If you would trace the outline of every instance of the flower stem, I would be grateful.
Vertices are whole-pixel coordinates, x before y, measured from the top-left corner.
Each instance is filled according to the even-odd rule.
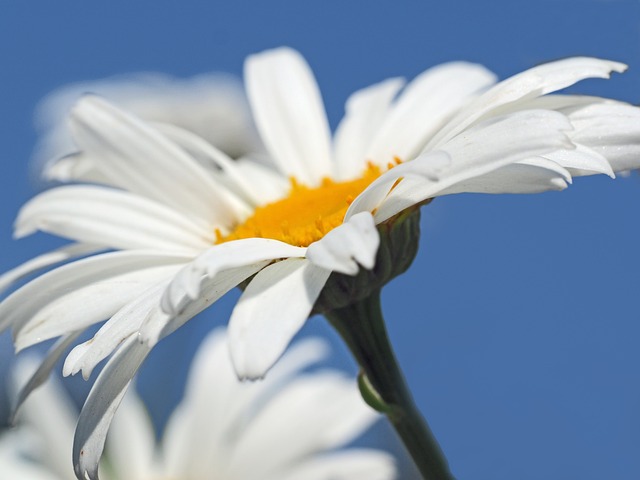
[[[401,371],[389,341],[380,305],[380,289],[374,291],[367,297],[345,307],[324,313],[346,342],[362,369],[360,387],[366,402],[386,415],[403,442],[425,480],[450,480],[454,478],[449,470],[447,462],[428,425],[416,406]]]

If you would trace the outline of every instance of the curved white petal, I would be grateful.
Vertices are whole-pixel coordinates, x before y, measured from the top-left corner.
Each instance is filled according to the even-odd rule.
[[[427,148],[436,149],[474,123],[487,116],[505,113],[514,102],[528,101],[535,98],[567,87],[581,80],[588,78],[608,78],[612,72],[622,72],[626,69],[626,65],[616,62],[586,57],[574,57],[540,65],[520,73],[500,82],[458,113],[429,143]]]
[[[40,364],[24,385],[20,389],[13,410],[11,423],[13,423],[20,410],[24,402],[30,395],[34,391],[46,382],[58,361],[77,338],[82,331],[75,331],[59,339],[47,353],[46,357],[42,360]]]
[[[216,183],[202,166],[182,149],[145,123],[95,96],[86,96],[79,100],[70,115],[70,126],[78,148],[87,155],[94,156],[100,171],[112,184],[170,206],[188,216],[223,225],[231,225],[234,221],[247,215],[248,207],[226,191],[218,188]]]
[[[367,156],[367,150],[378,130],[385,120],[394,97],[406,82],[400,78],[392,78],[357,91],[348,98],[345,108],[345,115],[337,127],[334,138],[334,167],[335,177],[339,180],[347,180],[361,175],[366,166]]]
[[[0,276],[0,292],[4,291],[14,283],[27,276],[45,268],[82,256],[91,254],[105,249],[105,247],[95,245],[78,243],[74,243],[37,256],[6,272]]]
[[[530,163],[516,163],[507,165],[482,175],[470,178],[464,181],[458,182],[440,192],[438,196],[464,192],[471,193],[503,194],[507,193],[514,194],[537,193],[552,190],[563,190],[571,180],[571,176],[567,170],[551,161],[539,157],[537,162],[532,158]],[[392,194],[402,196],[404,191],[410,190],[413,183],[421,181],[415,178],[406,178],[398,187],[398,191]]]
[[[261,199],[260,206],[270,203],[285,197],[291,186],[290,180],[274,169],[268,167],[248,157],[244,157],[236,160],[236,167],[252,186],[256,197]]]
[[[587,147],[606,158],[615,172],[640,168],[640,108],[620,103],[595,103],[568,113],[570,119],[576,130],[570,135],[573,142]]]
[[[581,139],[586,143],[581,143],[580,133],[585,127],[588,131],[591,126],[600,126],[609,123],[623,130],[629,127],[628,145],[637,144],[640,138],[638,124],[640,114],[637,108],[619,101],[598,97],[579,95],[566,95],[554,94],[535,98],[525,102],[518,102],[502,109],[512,111],[527,109],[551,109],[567,115],[575,129],[566,133],[577,148],[570,150],[561,150],[544,155],[569,170],[573,176],[581,176],[597,174],[604,174],[614,178],[614,169],[607,158],[589,146],[606,143],[607,134],[601,137],[596,134],[590,139]],[[611,156],[613,161],[621,150],[613,147]],[[616,170],[624,170],[623,167]]]
[[[79,480],[98,480],[98,463],[103,451],[106,435],[114,415],[133,377],[148,354],[150,350],[149,346],[139,341],[137,337],[132,337],[123,346],[109,361],[98,377],[89,394],[78,419],[73,448],[73,464],[76,475]]]
[[[165,265],[156,267],[141,269],[104,278],[87,284],[57,297],[38,310],[32,313],[30,319],[18,328],[14,328],[14,341],[17,352],[37,343],[77,330],[86,328],[91,325],[109,318],[129,302],[133,301],[155,284],[174,275],[181,265]]]
[[[445,122],[466,105],[480,92],[495,83],[497,77],[481,65],[464,62],[452,62],[436,66],[427,70],[414,79],[399,97],[367,150],[367,158],[371,158],[378,164],[383,166],[397,157],[405,161],[411,160],[423,149],[429,139],[443,126]]]
[[[108,185],[113,185],[109,178],[102,173],[99,169],[100,162],[96,154],[92,155],[88,155],[82,152],[75,152],[56,160],[55,162],[45,166],[43,170],[43,179],[49,181],[54,181],[67,182],[78,181]]]
[[[306,248],[296,247],[273,239],[249,238],[223,243],[210,248],[183,268],[170,284],[162,298],[161,305],[164,311],[170,314],[177,312],[185,296],[195,300],[200,294],[200,286],[206,277],[213,278],[220,272],[226,270],[269,260],[293,257],[304,257]]]
[[[443,152],[427,152],[412,161],[398,166],[384,174],[375,181],[358,197],[354,200],[346,215],[346,219],[360,211],[375,211],[375,219],[378,224],[404,209],[437,195],[456,184],[478,176],[483,175],[503,166],[560,149],[571,149],[572,145],[563,132],[572,128],[565,116],[557,112],[541,110],[530,110],[516,113],[484,124],[480,124],[448,142],[443,148]],[[411,183],[411,188],[396,183],[399,179],[411,176],[418,177],[421,181]]]
[[[585,95],[578,95],[553,93],[520,102],[501,107],[501,111],[505,113],[510,113],[514,111],[526,109],[547,109],[556,110],[567,115],[577,108],[593,104],[604,103],[623,103],[614,100],[600,97]]]
[[[568,170],[574,176],[580,176],[598,174],[604,174],[615,179],[615,173],[610,163],[604,156],[589,148],[581,144],[577,144],[575,150],[559,150],[545,155],[545,157],[555,162]],[[569,132],[569,137],[572,138],[572,132]]]
[[[229,291],[266,266],[268,262],[266,261],[222,271],[214,277],[206,280],[202,285],[200,295],[193,300],[185,294],[178,302],[179,307],[177,312],[173,314],[166,313],[159,305],[151,311],[140,330],[140,335],[142,340],[153,346],[160,340],[174,331],[196,315],[216,301]]]
[[[63,368],[64,376],[73,375],[81,371],[85,380],[89,378],[93,370],[98,363],[113,353],[116,348],[132,335],[137,332],[150,313],[160,302],[160,298],[166,287],[168,282],[164,281],[152,286],[119,309],[98,331],[91,339],[75,347],[67,356]]]
[[[329,176],[331,172],[330,133],[320,93],[313,74],[304,59],[294,50],[287,48],[278,48],[247,57],[245,64],[245,80],[248,97],[259,132],[270,154],[282,172],[308,185],[317,185],[323,177]]]
[[[305,322],[329,276],[331,271],[316,266],[304,259],[287,259],[264,268],[257,274],[246,288],[234,310],[229,321],[229,337],[231,357],[238,376],[242,378],[258,378],[263,376],[282,354],[293,337]]]
[[[0,304],[0,331],[12,326],[15,332],[19,332],[32,318],[36,313],[55,300],[89,285],[135,271],[170,265],[177,265],[187,263],[191,257],[152,251],[125,251],[123,252],[113,252],[92,256],[57,268],[38,277],[14,292]]]
[[[200,137],[189,131],[170,124],[153,123],[154,127],[174,142],[182,147],[194,157],[203,163],[218,182],[218,188],[229,190],[243,200],[251,205],[259,205],[263,200],[257,193],[253,186],[242,173],[234,160],[221,150],[212,145]]]
[[[394,189],[397,189],[403,178],[408,175],[424,178],[427,183],[437,185],[445,176],[446,172],[455,171],[456,167],[453,163],[450,155],[446,152],[439,150],[423,154],[410,162],[399,165],[382,175],[369,185],[351,204],[345,215],[345,222],[357,214],[363,212],[370,212],[376,216],[380,207]],[[457,165],[459,170],[461,165]]]
[[[165,205],[138,195],[98,186],[74,185],[59,187],[45,192],[28,201],[21,209],[15,224],[15,236],[19,238],[33,233],[38,230],[88,243],[100,244],[119,249],[151,249],[168,250],[199,251],[214,243],[213,225],[201,225],[190,220],[181,213]]]
[[[314,264],[325,269],[355,276],[359,270],[359,265],[369,270],[374,267],[376,255],[380,242],[380,238],[373,217],[370,212],[361,212],[350,217],[348,221],[332,230],[320,240],[310,245],[307,250],[306,258]]]

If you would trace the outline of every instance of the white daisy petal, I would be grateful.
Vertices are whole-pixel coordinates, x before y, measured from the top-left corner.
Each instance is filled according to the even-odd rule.
[[[261,262],[244,266],[223,271],[214,277],[203,282],[200,295],[193,300],[185,294],[178,302],[179,308],[175,314],[168,314],[159,306],[150,312],[149,316],[140,330],[141,339],[153,346],[161,339],[174,331],[196,315],[216,301],[229,291],[266,266],[269,262]]]
[[[382,175],[368,186],[351,204],[345,216],[345,221],[359,213],[367,211],[376,214],[380,206],[394,189],[398,188],[398,182],[407,175],[414,175],[418,177],[424,177],[434,184],[440,181],[443,173],[452,169],[452,160],[448,152],[438,151],[423,154],[409,163],[400,165]]]
[[[480,176],[473,177],[455,184],[439,193],[441,195],[468,192],[495,194],[513,193],[511,194],[537,193],[552,190],[561,190],[567,187],[572,180],[569,172],[554,162],[538,157],[539,158],[504,166]],[[402,196],[404,191],[410,190],[414,182],[421,181],[415,178],[407,178],[397,187],[399,191],[392,194]]]
[[[21,279],[38,271],[74,258],[95,253],[106,248],[104,247],[88,244],[78,243],[74,243],[38,256],[0,275],[0,292],[4,291],[13,284]]]
[[[87,380],[98,363],[110,355],[121,344],[132,335],[137,332],[150,313],[159,303],[162,294],[166,288],[168,281],[164,281],[151,287],[118,310],[98,331],[91,339],[75,347],[66,357],[63,370],[65,376],[74,375],[80,371]]]
[[[42,341],[59,336],[78,329],[82,329],[109,318],[129,302],[134,301],[159,280],[168,279],[177,272],[179,266],[172,265],[148,268],[113,276],[93,282],[57,297],[32,315],[30,319],[18,328],[14,328],[14,342],[17,352]]]
[[[82,152],[77,152],[68,155],[47,166],[43,169],[43,176],[44,180],[66,182],[79,181],[119,187],[119,185],[113,185],[110,179],[99,170],[100,161],[96,157],[96,155],[88,155]]]
[[[240,170],[242,176],[246,178],[251,185],[256,197],[260,199],[259,206],[267,204],[283,198],[291,187],[291,183],[289,179],[285,177],[278,172],[250,158],[247,157],[236,160],[236,168]]]
[[[149,347],[134,336],[127,341],[123,346],[109,361],[98,377],[85,402],[78,420],[73,448],[73,459],[74,469],[77,477],[88,480],[98,480],[98,463],[103,451],[106,436],[112,419],[134,375],[150,351]]]
[[[201,283],[206,277],[213,278],[221,271],[269,260],[293,257],[304,257],[306,249],[290,245],[276,240],[257,238],[251,238],[232,241],[213,246],[207,250],[181,270],[171,283],[162,299],[161,305],[164,311],[170,314],[177,312],[185,296],[194,299],[199,296]]]
[[[337,128],[334,138],[334,168],[336,179],[345,180],[358,177],[366,166],[367,150],[373,139],[386,117],[394,97],[404,84],[404,80],[400,78],[392,78],[355,92],[348,98],[345,108],[345,115]]]
[[[595,103],[586,107],[578,109],[568,114],[571,121],[575,128],[575,132],[571,136],[572,141],[590,148],[593,151],[605,157],[611,165],[614,171],[621,171],[638,168],[638,160],[640,156],[640,109],[630,105],[618,103]]]
[[[143,248],[165,250],[200,251],[210,245],[214,240],[213,225],[200,225],[191,221],[179,212],[162,204],[131,193],[95,186],[74,185],[59,187],[42,193],[25,204],[20,211],[15,226],[15,236],[20,238],[39,230],[88,243],[99,243],[113,248],[130,249]]]
[[[310,245],[307,250],[306,258],[319,267],[349,275],[356,275],[359,270],[358,263],[367,269],[372,269],[375,264],[375,260],[380,241],[373,217],[369,212],[361,212],[351,217],[344,223],[328,233],[320,240]]]
[[[91,152],[100,161],[99,169],[113,184],[170,206],[183,212],[187,215],[217,224],[231,224],[234,220],[247,214],[247,206],[220,190],[204,168],[182,149],[145,123],[94,96],[84,96],[71,112],[70,123],[74,139],[81,151]]]
[[[444,147],[445,153],[427,152],[414,160],[396,167],[374,181],[364,193],[354,200],[347,213],[346,219],[360,211],[372,211],[376,209],[375,218],[378,224],[404,209],[440,194],[457,183],[488,173],[500,167],[559,149],[570,149],[572,146],[563,132],[572,129],[570,124],[565,116],[556,112],[540,110],[531,110],[516,113],[485,124],[481,124],[448,142]],[[414,187],[409,191],[405,188],[400,189],[402,182],[389,192],[397,180],[406,176],[416,176],[424,180],[420,182],[413,182]]]
[[[174,125],[153,123],[154,127],[174,142],[182,147],[209,168],[210,172],[220,171],[215,178],[219,180],[217,189],[229,190],[246,202],[254,206],[260,204],[262,199],[256,195],[252,185],[242,174],[235,161],[221,150],[213,146],[197,135]],[[219,177],[224,173],[224,178]]]
[[[500,82],[464,109],[437,134],[429,141],[428,148],[435,149],[471,125],[489,114],[505,113],[510,108],[514,109],[512,103],[526,101],[565,88],[581,80],[588,78],[608,78],[612,72],[622,72],[626,69],[626,65],[616,62],[586,57],[574,57],[540,65],[525,71]]]
[[[316,266],[304,259],[289,259],[269,266],[261,270],[246,288],[232,314],[229,323],[230,352],[238,376],[242,378],[261,378],[281,355],[293,337],[305,322],[331,271]]]
[[[547,109],[556,110],[568,115],[569,112],[573,111],[577,108],[593,104],[606,103],[621,103],[614,100],[600,97],[585,95],[580,95],[560,94],[554,93],[509,105],[501,108],[504,113],[508,113],[519,110],[528,109]]]
[[[573,176],[580,176],[598,174],[605,174],[615,179],[615,174],[609,161],[602,155],[591,149],[581,144],[577,144],[575,150],[559,150],[545,155],[545,157],[553,161],[567,169]],[[569,132],[569,137],[573,140],[573,132]]]
[[[288,48],[280,48],[247,57],[245,65],[245,80],[248,97],[258,129],[264,142],[272,157],[282,172],[308,185],[317,185],[322,178],[331,175],[330,137],[328,123],[319,90],[312,72],[300,54]]]
[[[453,62],[440,65],[427,70],[413,80],[400,96],[367,150],[367,158],[373,159],[380,165],[385,165],[396,157],[406,160],[413,158],[422,150],[431,136],[441,128],[446,121],[480,92],[496,82],[495,75],[482,66],[464,62]]]
[[[58,361],[77,338],[82,331],[75,331],[59,339],[48,352],[46,356],[25,384],[20,390],[15,404],[13,408],[12,419],[11,423],[14,423],[14,420],[24,402],[31,393],[46,382]]]
[[[125,274],[141,270],[170,265],[175,265],[187,262],[190,258],[174,254],[149,251],[125,251],[100,254],[59,267],[35,279],[14,292],[0,304],[0,331],[12,326],[15,333],[22,329],[32,318],[38,312],[51,302],[84,287]],[[108,296],[109,288],[103,293]]]

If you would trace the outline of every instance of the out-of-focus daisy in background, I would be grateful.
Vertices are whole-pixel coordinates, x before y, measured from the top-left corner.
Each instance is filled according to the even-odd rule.
[[[219,73],[204,74],[185,79],[174,78],[164,74],[149,72],[116,76],[101,80],[68,85],[54,91],[41,101],[35,113],[35,124],[41,135],[34,151],[34,169],[37,174],[45,173],[45,179],[55,179],[65,181],[80,174],[65,171],[65,167],[71,165],[60,159],[77,152],[67,121],[68,114],[80,96],[91,93],[98,95],[152,124],[173,125],[194,133],[234,158],[239,158],[249,153],[257,153],[262,151],[242,86],[235,76]]]
[[[78,152],[48,166],[48,176],[84,184],[58,187],[38,195],[23,207],[15,224],[18,238],[40,230],[71,239],[78,243],[36,259],[5,277],[5,284],[20,275],[83,255],[96,254],[48,272],[13,293],[0,306],[0,328],[12,328],[18,350],[50,338],[63,337],[48,358],[49,367],[88,325],[109,319],[91,340],[75,347],[66,359],[64,373],[89,375],[99,362],[115,352],[100,376],[85,408],[102,428],[90,429],[80,419],[78,441],[84,446],[81,471],[93,469],[86,459],[96,459],[109,421],[138,367],[156,343],[240,283],[245,289],[230,319],[230,352],[240,377],[262,377],[275,362],[315,308],[340,324],[339,311],[378,293],[384,284],[409,266],[418,244],[417,217],[419,206],[436,196],[460,192],[527,193],[563,189],[577,176],[637,168],[640,145],[640,110],[624,103],[583,96],[546,96],[583,79],[624,71],[624,64],[591,58],[572,58],[539,66],[494,85],[496,76],[479,65],[457,62],[430,68],[405,87],[402,79],[392,79],[357,92],[347,101],[346,113],[332,140],[318,88],[309,67],[297,52],[284,48],[253,55],[246,61],[245,82],[253,117],[271,161],[271,167],[246,158],[237,162],[178,122],[151,124],[95,96],[82,97],[71,111],[68,125]],[[354,351],[368,320],[342,322],[341,331]],[[366,355],[354,352],[378,394],[385,389],[369,365],[362,365]],[[391,406],[383,397],[380,409]]]
[[[393,457],[383,451],[359,448],[340,449],[363,433],[378,417],[361,399],[354,381],[338,371],[326,370],[302,371],[314,365],[327,354],[326,344],[318,339],[308,339],[293,346],[264,382],[239,383],[230,361],[224,332],[216,330],[206,337],[194,358],[183,399],[172,414],[159,443],[142,400],[130,389],[114,419],[106,444],[106,453],[100,465],[100,479],[105,480],[140,480],[163,479],[206,480],[213,478],[224,480],[366,480],[390,480],[397,477]],[[77,413],[75,406],[58,380],[53,378],[25,401],[19,414],[17,427],[0,437],[0,479],[68,480],[74,477],[70,460]],[[26,362],[18,365],[22,371],[29,368]]]

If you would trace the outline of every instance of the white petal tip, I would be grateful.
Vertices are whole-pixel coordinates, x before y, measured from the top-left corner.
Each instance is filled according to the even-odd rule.
[[[71,364],[69,364],[66,360],[63,366],[62,373],[63,377],[74,376],[77,372],[76,368],[75,370],[75,365]]]
[[[611,62],[611,69],[612,71],[617,73],[621,73],[625,72],[628,68],[628,65],[620,62]]]
[[[12,235],[14,240],[16,240],[29,236],[37,231],[37,227],[30,225],[21,225],[15,227]]]
[[[551,183],[556,190],[563,190],[567,188],[568,187],[568,183],[563,179],[559,178],[555,178],[551,180]],[[570,181],[569,181],[570,184],[572,182]]]

